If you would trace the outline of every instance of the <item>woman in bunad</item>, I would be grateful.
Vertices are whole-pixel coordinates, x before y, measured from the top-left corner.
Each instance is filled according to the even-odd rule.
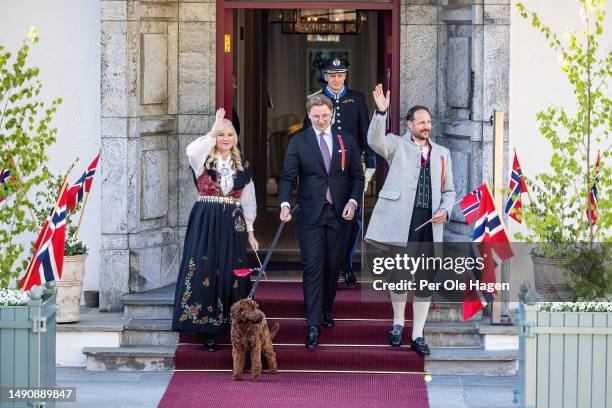
[[[232,270],[246,268],[246,239],[253,250],[258,250],[258,243],[254,235],[253,225],[256,215],[256,201],[251,166],[243,160],[237,147],[238,139],[231,121],[224,119],[225,112],[222,108],[217,110],[215,122],[211,131],[188,145],[186,151],[189,163],[194,172],[199,195],[191,211],[185,239],[183,256],[177,282],[172,327],[173,331],[186,331],[204,334],[204,347],[210,351],[216,350],[215,337],[230,329],[230,308],[233,303],[247,296],[251,288],[250,276],[240,277],[233,274]]]

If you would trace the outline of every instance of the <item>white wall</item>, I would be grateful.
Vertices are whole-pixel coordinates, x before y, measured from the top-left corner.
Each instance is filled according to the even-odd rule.
[[[539,125],[536,119],[536,113],[551,105],[564,106],[571,112],[576,103],[571,87],[560,67],[559,58],[556,52],[548,46],[549,41],[532,26],[529,21],[522,18],[512,0],[510,52],[510,112],[509,117],[510,135],[510,148],[516,147],[523,172],[528,177],[533,177],[539,173],[548,171],[552,150],[549,143],[539,132]],[[580,8],[576,0],[524,0],[523,4],[531,11],[537,12],[541,20],[558,33],[565,33],[570,27],[580,33],[583,22],[579,14]],[[604,21],[604,35],[600,45],[609,50],[612,46],[612,2],[608,1],[606,6],[607,17]],[[509,219],[509,228],[511,233],[524,230],[525,226]],[[511,152],[510,161],[514,157]]]
[[[523,172],[527,177],[533,177],[539,173],[549,171],[552,148],[546,139],[540,135],[536,114],[550,105],[565,106],[570,113],[575,102],[571,87],[560,67],[557,53],[548,46],[549,41],[532,26],[529,21],[522,18],[512,0],[510,52],[510,110],[509,115],[510,149],[516,147]],[[529,10],[537,12],[543,22],[548,25],[557,33],[563,33],[572,27],[579,33],[582,23],[577,0],[524,0],[523,3]],[[525,277],[533,284],[533,265],[525,247],[520,247],[521,254],[511,259],[513,291]],[[605,23],[604,40],[600,43],[609,49],[612,45],[612,2],[608,2],[606,6],[607,15]],[[511,234],[519,231],[526,232],[526,226],[508,218],[508,229]],[[512,152],[509,160],[513,159]],[[510,298],[515,299],[514,293]]]
[[[71,176],[72,182],[82,173],[100,148],[100,0],[2,0],[0,6],[0,43],[11,51],[17,51],[32,25],[38,27],[40,42],[31,48],[29,64],[39,67],[42,86],[41,98],[48,102],[57,97],[61,97],[65,100],[56,113],[53,124],[58,130],[57,142],[49,151],[51,169],[56,172],[65,171],[76,157],[81,158]],[[100,213],[100,182],[99,173],[95,177],[79,236],[90,248],[84,284],[85,290],[97,290],[99,285]]]

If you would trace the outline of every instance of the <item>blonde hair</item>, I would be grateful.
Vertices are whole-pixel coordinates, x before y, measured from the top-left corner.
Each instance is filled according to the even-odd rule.
[[[233,145],[230,151],[230,154],[232,158],[233,166],[234,170],[244,171],[244,169],[241,158],[240,152],[237,147],[238,141],[237,133],[231,121],[227,119],[223,119],[223,127],[219,129],[213,129],[211,132],[215,139],[220,132],[226,129],[230,130],[233,136]],[[213,144],[209,155],[205,162],[204,167],[207,169],[213,169],[216,164],[216,155],[217,151],[216,146],[216,139],[214,144]]]

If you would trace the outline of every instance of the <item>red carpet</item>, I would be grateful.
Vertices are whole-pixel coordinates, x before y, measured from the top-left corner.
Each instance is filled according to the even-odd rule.
[[[345,289],[341,283],[334,302],[333,317],[338,318],[385,319],[392,319],[392,308],[386,293],[367,291]],[[260,307],[268,317],[296,317],[301,318],[305,317],[302,284],[298,282],[261,282],[256,291],[255,299],[260,305]],[[412,310],[409,306],[406,311],[406,319],[412,319]]]
[[[279,370],[338,371],[407,372],[419,373],[423,371],[423,359],[407,349],[393,349],[389,347],[330,347],[320,346],[315,350],[308,350],[302,345],[293,345],[289,346],[275,346]],[[177,370],[193,370],[202,369],[219,370],[223,369],[232,370],[231,346],[220,347],[216,352],[211,353],[203,349],[201,345],[182,345],[177,348],[175,357]]]
[[[421,376],[407,375],[316,373],[281,373],[274,375],[263,373],[259,382],[252,382],[247,372],[240,381],[232,381],[229,373],[176,372],[167,390],[158,407],[163,408],[198,408],[202,407],[227,408],[363,408],[429,408],[426,386]]]
[[[320,345],[388,345],[388,333],[390,329],[391,321],[353,320],[336,320],[334,329],[323,328],[320,339]],[[279,331],[274,340],[274,344],[301,344],[304,340],[305,333],[307,328],[305,320],[276,320],[270,319],[267,324],[272,327],[275,323],[279,323]],[[198,334],[184,332],[179,335],[179,343],[191,343],[201,345],[203,341],[203,337]],[[230,344],[230,336],[227,334],[216,339],[221,344]],[[407,333],[411,331],[411,322],[407,321],[405,324],[405,329]]]
[[[337,319],[335,328],[322,328],[319,347],[309,351],[303,345],[306,329],[301,283],[262,282],[256,292],[256,300],[269,319],[269,324],[280,323],[280,330],[274,342],[280,374],[276,375],[263,374],[260,383],[250,382],[250,373],[246,372],[241,382],[231,381],[232,356],[230,346],[221,346],[213,353],[203,350],[201,336],[191,333],[181,333],[175,356],[176,372],[159,407],[189,407],[193,406],[236,407],[389,407],[428,408],[427,391],[423,376],[424,366],[423,359],[407,348],[395,349],[388,346],[388,332],[391,326],[392,310],[389,300],[380,294],[375,298],[359,290],[348,290],[341,284],[336,297],[333,315]],[[216,339],[221,344],[229,344],[229,335]],[[406,309],[407,320],[411,318],[411,306]],[[406,333],[410,333],[410,320],[405,325]]]

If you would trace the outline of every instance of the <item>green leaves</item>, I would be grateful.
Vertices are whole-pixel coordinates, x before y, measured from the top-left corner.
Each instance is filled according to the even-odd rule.
[[[51,122],[61,99],[54,100],[48,105],[37,98],[40,93],[41,85],[37,78],[40,72],[37,67],[26,66],[29,52],[29,45],[25,43],[15,54],[5,51],[5,47],[0,46],[0,168],[8,168],[15,178],[0,189],[0,195],[6,198],[0,205],[0,288],[12,286],[27,266],[28,260],[26,256],[29,252],[23,245],[18,243],[23,233],[34,233],[36,224],[31,217],[32,204],[30,192],[36,189],[49,175],[41,168],[47,160],[46,150],[56,139],[57,130],[51,127]],[[38,39],[36,29],[32,28],[29,35],[34,44]]]
[[[548,172],[536,175],[528,184],[534,193],[535,202],[524,208],[523,215],[529,229],[526,234],[516,234],[519,239],[538,244],[537,253],[550,258],[564,258],[569,261],[571,276],[570,282],[576,293],[584,299],[596,298],[604,293],[609,297],[612,284],[602,285],[599,278],[611,279],[610,264],[606,267],[601,263],[610,260],[610,253],[603,251],[604,255],[593,252],[593,242],[612,242],[609,232],[612,227],[612,217],[609,211],[612,200],[610,158],[610,144],[608,136],[612,127],[612,104],[607,83],[612,71],[612,51],[601,48],[599,40],[603,33],[603,22],[605,14],[603,0],[578,0],[584,25],[580,34],[570,30],[563,36],[564,41],[545,24],[536,13],[530,12],[520,2],[516,5],[522,17],[530,22],[550,41],[549,46],[558,53],[561,70],[565,73],[575,98],[575,104],[567,107],[551,106],[535,115],[539,122],[541,135],[550,142],[553,151]],[[601,151],[602,168],[597,183],[599,189],[598,220],[596,226],[591,226],[585,215],[589,192],[596,180],[593,167],[597,150]],[[583,258],[587,257],[595,262],[585,272]]]

